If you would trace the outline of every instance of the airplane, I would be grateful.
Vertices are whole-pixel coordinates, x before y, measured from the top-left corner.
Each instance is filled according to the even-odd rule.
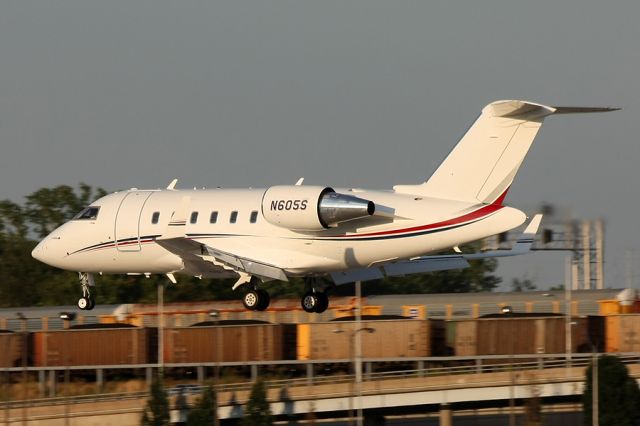
[[[518,209],[504,205],[504,200],[517,172],[545,118],[554,114],[580,113],[613,111],[619,108],[553,107],[520,100],[504,100],[490,103],[429,179],[419,184],[395,185],[391,191],[304,185],[302,177],[295,185],[282,185],[261,189],[176,189],[176,178],[165,189],[143,190],[135,188],[107,195],[94,202],[42,240],[31,253],[33,257],[54,267],[79,272],[82,295],[77,303],[79,309],[90,310],[96,305],[90,289],[95,285],[94,274],[166,275],[174,284],[178,273],[204,278],[237,278],[232,289],[244,288],[242,301],[246,309],[260,311],[267,309],[271,299],[263,284],[271,281],[302,277],[306,286],[300,304],[306,312],[324,313],[329,304],[327,289],[346,283],[469,267],[469,260],[519,255],[529,252],[541,221],[541,215],[535,215],[511,249],[465,254],[458,247],[463,244],[515,229],[525,222],[527,215]],[[446,255],[428,255],[452,249],[454,253]]]

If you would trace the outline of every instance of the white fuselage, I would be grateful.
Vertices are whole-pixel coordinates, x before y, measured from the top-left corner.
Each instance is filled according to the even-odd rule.
[[[307,276],[374,266],[400,259],[407,259],[446,249],[515,228],[525,221],[525,213],[499,204],[471,203],[383,191],[340,189],[335,191],[372,201],[378,206],[385,206],[394,212],[391,216],[373,216],[343,223],[335,227],[319,231],[295,231],[271,224],[264,219],[263,206],[264,189],[164,190],[133,190],[108,194],[91,205],[100,208],[96,217],[73,220],[59,227],[40,243],[33,252],[34,257],[62,269],[99,273],[181,273],[217,277],[234,276],[233,272],[222,270],[204,273],[191,270],[181,258],[157,244],[156,240],[167,232],[172,216],[185,196],[189,199],[184,236],[198,243],[281,268],[290,276]]]

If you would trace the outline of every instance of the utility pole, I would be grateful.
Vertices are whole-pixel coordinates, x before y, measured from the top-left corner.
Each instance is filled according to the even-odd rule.
[[[598,394],[598,357],[596,349],[594,345],[593,349],[594,353],[592,373],[592,426],[599,426],[599,409],[598,405],[599,401]]]
[[[604,271],[603,267],[604,259],[604,223],[603,219],[598,219],[595,223],[595,252],[596,260],[595,258],[596,274],[596,289],[604,289]]]
[[[585,219],[582,223],[583,255],[582,262],[583,260],[583,289],[587,290],[591,290],[591,254],[590,221]]]
[[[357,426],[362,426],[363,423],[362,414],[362,341],[360,331],[362,329],[361,322],[362,301],[361,298],[361,281],[355,281],[356,293],[356,305],[357,309],[356,314],[356,329],[354,332],[354,340],[356,364],[355,367],[355,378],[357,390],[357,409],[356,422]]]
[[[572,346],[571,323],[571,318],[572,314],[571,310],[572,306],[571,295],[571,282],[573,274],[577,269],[577,267],[574,268],[573,259],[571,255],[567,255],[565,259],[565,332],[565,347],[567,366],[570,367],[572,358]]]

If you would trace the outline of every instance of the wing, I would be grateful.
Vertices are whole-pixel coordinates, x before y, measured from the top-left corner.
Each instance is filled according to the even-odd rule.
[[[331,274],[332,278],[337,285],[355,281],[364,281],[389,277],[456,269],[463,269],[470,266],[468,260],[488,258],[508,257],[529,253],[543,216],[539,214],[534,216],[522,234],[510,250],[496,250],[485,252],[466,254],[427,256],[409,260],[389,263],[379,267],[356,269]]]
[[[163,235],[156,239],[156,243],[172,253],[180,257],[185,265],[185,269],[195,276],[220,276],[221,274],[236,275],[240,276],[234,288],[250,280],[253,275],[265,281],[276,279],[289,281],[283,269],[267,263],[220,250],[200,243],[191,239],[184,234],[190,197],[184,196],[174,213]]]

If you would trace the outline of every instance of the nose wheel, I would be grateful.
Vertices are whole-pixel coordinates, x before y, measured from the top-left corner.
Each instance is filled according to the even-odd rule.
[[[77,301],[77,305],[79,309],[84,310],[92,310],[95,306],[95,299],[91,296],[90,287],[96,286],[95,285],[93,274],[80,272],[79,275],[80,283],[82,287],[82,297]]]
[[[80,297],[82,298],[78,299],[77,305],[79,309],[86,310],[92,310],[95,306],[95,302],[93,298],[91,297]]]

